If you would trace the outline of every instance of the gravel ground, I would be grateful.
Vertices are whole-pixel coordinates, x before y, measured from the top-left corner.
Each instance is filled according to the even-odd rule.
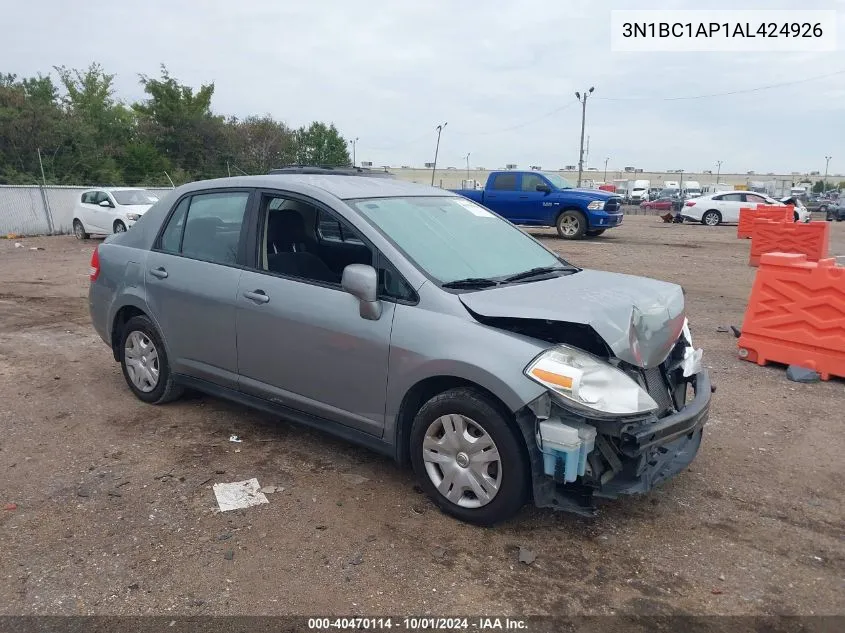
[[[735,228],[661,224],[652,217],[634,216],[599,239],[573,243],[559,241],[545,229],[531,232],[579,265],[656,277],[685,285],[694,338],[718,387],[701,452],[689,470],[649,495],[606,503],[593,521],[526,507],[515,520],[493,529],[478,529],[445,517],[416,489],[412,474],[379,456],[324,435],[222,401],[198,395],[159,408],[143,404],[131,395],[110,353],[90,327],[86,303],[88,262],[94,243],[62,237],[24,239],[25,249],[0,239],[0,509],[0,614],[655,614],[845,614],[845,474],[842,380],[806,385],[787,382],[783,367],[760,367],[737,360],[735,337],[716,328],[740,324],[755,270],[746,265],[749,242],[735,239]],[[285,488],[269,496],[269,504],[223,514],[217,512],[211,483],[251,478]],[[845,255],[845,224],[832,224],[832,252]],[[537,556],[530,566],[517,561],[520,547]],[[243,437],[242,445],[228,442],[230,433]]]

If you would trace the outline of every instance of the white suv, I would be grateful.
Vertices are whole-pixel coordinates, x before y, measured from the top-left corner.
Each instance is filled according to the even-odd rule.
[[[86,239],[92,234],[107,234],[124,232],[130,227],[158,200],[156,196],[142,188],[102,188],[87,190],[81,193],[74,209],[73,230],[78,239]]]

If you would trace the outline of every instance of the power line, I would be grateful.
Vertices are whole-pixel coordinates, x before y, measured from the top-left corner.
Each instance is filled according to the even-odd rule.
[[[521,128],[539,121],[565,110],[573,106],[573,103],[568,103],[555,109],[523,122],[512,126],[491,131],[472,133],[464,133],[456,132],[455,135],[462,136],[486,136],[510,131]]]
[[[715,93],[687,96],[658,97],[654,96],[612,97],[594,97],[597,99],[609,101],[645,101],[649,100],[660,101],[672,101],[691,100],[734,95],[750,93],[788,86],[814,81],[831,77],[838,75],[845,74],[845,69],[822,75],[773,84],[744,89]]]

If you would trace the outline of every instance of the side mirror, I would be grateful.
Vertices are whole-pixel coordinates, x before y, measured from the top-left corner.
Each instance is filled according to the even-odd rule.
[[[344,268],[341,283],[342,289],[358,299],[360,303],[359,313],[362,318],[370,320],[379,320],[382,310],[382,303],[377,299],[378,283],[378,276],[376,271],[372,266],[363,264],[350,264]]]
[[[110,208],[113,206],[112,203],[108,200],[104,200],[99,203],[99,206],[103,207]]]
[[[544,184],[540,184],[536,185],[536,190],[542,192],[547,193],[547,194],[551,192],[551,189],[548,185]]]

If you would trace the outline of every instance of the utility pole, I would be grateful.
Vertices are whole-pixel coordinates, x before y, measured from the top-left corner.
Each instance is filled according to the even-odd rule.
[[[575,93],[576,97],[582,105],[582,116],[580,140],[579,163],[579,170],[578,174],[577,187],[581,187],[583,170],[584,154],[585,115],[586,111],[586,104],[589,93],[590,94],[594,91],[594,87],[590,87],[589,90],[582,95],[578,92]]]
[[[717,168],[717,175],[716,184],[719,184],[720,171],[721,165],[723,161],[719,160],[717,162],[716,160]]]
[[[359,139],[359,137],[355,137],[354,139],[351,139],[347,142],[352,145],[353,153],[353,167],[357,165],[356,156],[356,148],[357,142]]]
[[[832,157],[830,156],[825,156],[826,163],[824,179],[824,192],[826,193],[828,190],[828,169],[829,163]]]
[[[607,179],[607,166],[609,161],[609,157],[608,156],[605,160],[604,176],[604,180],[605,184],[607,182],[606,177]]]
[[[465,158],[466,160],[466,168],[467,180],[469,180],[470,167],[469,166],[469,158],[471,154],[468,152]]]
[[[437,159],[439,151],[439,147],[440,139],[442,131],[446,126],[448,122],[444,122],[443,124],[436,126],[437,134],[437,141],[435,155],[432,169],[431,186],[434,186]]]

